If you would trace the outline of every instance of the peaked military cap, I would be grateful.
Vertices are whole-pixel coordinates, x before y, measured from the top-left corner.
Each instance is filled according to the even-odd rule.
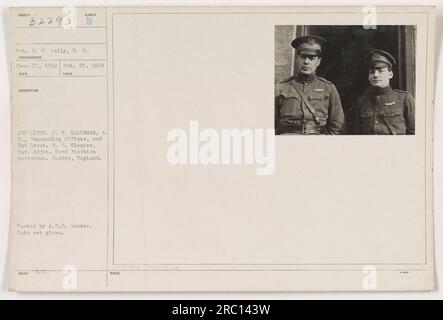
[[[298,37],[291,42],[292,47],[293,47],[297,50],[297,54],[317,55],[321,55],[322,50],[322,46],[326,43],[325,39],[319,36],[312,35],[308,35],[306,36]]]
[[[365,56],[365,60],[369,68],[370,67],[388,67],[392,68],[396,63],[395,58],[389,53],[383,50],[376,49],[371,51]]]

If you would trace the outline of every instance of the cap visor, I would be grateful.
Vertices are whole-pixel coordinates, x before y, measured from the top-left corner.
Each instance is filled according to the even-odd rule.
[[[373,68],[379,68],[390,67],[390,65],[384,62],[374,62],[370,64],[370,67]]]
[[[318,56],[319,54],[319,52],[315,51],[303,50],[299,51],[296,53],[305,55]]]

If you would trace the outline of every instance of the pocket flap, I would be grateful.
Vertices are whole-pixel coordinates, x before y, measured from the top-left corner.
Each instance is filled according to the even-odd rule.
[[[314,92],[316,91],[309,93],[309,100],[319,100],[321,101],[327,99],[329,96],[329,94],[325,92]]]
[[[284,86],[281,88],[280,95],[286,98],[289,98],[300,99],[299,95],[298,94],[295,90],[295,89],[290,86]]]

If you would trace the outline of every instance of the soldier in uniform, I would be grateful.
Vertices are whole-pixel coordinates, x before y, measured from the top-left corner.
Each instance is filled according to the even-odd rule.
[[[352,125],[351,126],[351,133],[357,134],[378,135],[394,135],[415,134],[415,101],[411,94],[405,91],[390,88],[390,80],[393,76],[393,67],[396,62],[393,56],[387,52],[382,50],[373,50],[364,57],[368,67],[368,78],[370,86],[363,95],[358,100],[351,110]]]
[[[340,133],[344,120],[344,116],[339,95],[335,86],[330,82],[323,78],[316,76],[316,70],[321,62],[322,45],[324,45],[325,40],[318,36],[304,36],[294,39],[291,44],[296,50],[296,57],[295,62],[298,70],[296,75],[282,80],[277,83],[275,87],[275,122],[276,134],[318,135],[323,134],[335,135]]]

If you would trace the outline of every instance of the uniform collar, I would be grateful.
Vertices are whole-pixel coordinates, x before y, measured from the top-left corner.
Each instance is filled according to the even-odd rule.
[[[315,73],[310,75],[306,75],[301,73],[297,73],[294,78],[296,80],[300,82],[304,82],[307,83],[313,82],[317,77]]]
[[[392,89],[388,84],[388,86],[383,88],[373,87],[372,88],[373,93],[377,95],[383,95],[388,93],[393,90]]]

